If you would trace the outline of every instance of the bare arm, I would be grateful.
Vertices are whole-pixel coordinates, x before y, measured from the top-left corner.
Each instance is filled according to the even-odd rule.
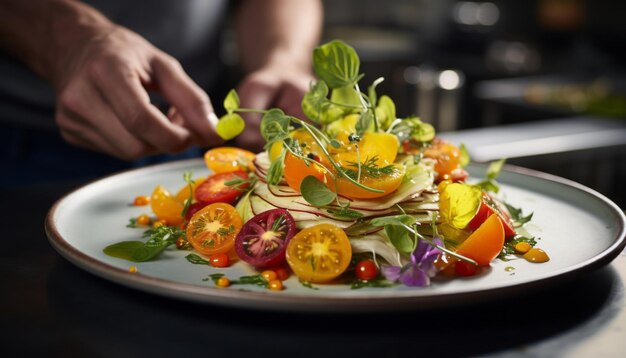
[[[303,94],[308,90],[309,83],[313,79],[312,70],[312,50],[320,42],[323,12],[321,1],[317,0],[243,0],[236,15],[236,28],[242,66],[249,74],[238,87],[243,106],[254,108],[266,108],[274,106],[284,109],[287,113],[299,117],[303,116],[300,105]],[[258,131],[259,117],[248,116],[246,131],[239,137],[238,142],[254,150],[259,150],[263,144]]]
[[[178,62],[153,46],[137,34],[111,22],[96,10],[77,1],[67,0],[0,0],[0,45],[29,66],[41,76],[51,82],[57,92],[56,120],[62,135],[69,143],[105,152],[122,158],[131,159],[158,152],[176,152],[193,143],[201,145],[213,145],[221,142],[210,126],[208,118],[213,112],[209,98],[185,73]],[[147,88],[160,92],[180,114],[176,119],[169,119],[150,103]]]

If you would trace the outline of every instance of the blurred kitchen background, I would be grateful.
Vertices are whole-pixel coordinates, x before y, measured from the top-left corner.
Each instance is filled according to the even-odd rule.
[[[464,143],[475,161],[484,162],[504,157],[511,163],[551,173],[574,180],[601,192],[624,208],[626,204],[626,70],[626,39],[625,2],[613,0],[503,0],[477,1],[428,0],[325,0],[325,39],[341,39],[355,47],[361,59],[364,83],[369,83],[380,76],[386,79],[378,88],[396,102],[398,116],[418,115],[424,120],[433,124],[442,136],[457,144]]]

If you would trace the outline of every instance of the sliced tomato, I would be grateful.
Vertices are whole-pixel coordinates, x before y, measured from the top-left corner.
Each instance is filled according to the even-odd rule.
[[[370,199],[383,197],[388,195],[395,191],[401,184],[406,172],[406,167],[399,164],[391,164],[386,168],[391,168],[388,172],[372,175],[363,170],[359,183],[370,188],[379,190],[382,192],[373,192],[357,186],[343,176],[339,177],[336,182],[337,186],[337,193],[350,198],[359,199]],[[357,166],[348,168],[354,173],[358,170]]]
[[[481,266],[488,266],[493,259],[500,253],[504,244],[504,231],[502,223],[497,214],[492,214],[481,224],[479,228],[475,231],[458,247],[456,252],[461,255],[468,257],[474,260]]]
[[[509,216],[500,209],[493,198],[489,197],[488,195],[484,195],[483,199],[477,212],[473,219],[469,223],[466,228],[473,231],[478,229],[482,223],[494,213],[498,216],[502,223],[504,230],[505,237],[513,237],[516,233],[514,226]]]
[[[434,159],[436,160],[435,166],[435,170],[438,174],[437,179],[438,182],[451,177],[451,175],[455,169],[460,168],[461,158],[461,152],[459,148],[452,144],[441,140],[434,140],[432,145],[424,150],[424,157]]]
[[[226,183],[237,179],[248,179],[248,174],[244,171],[237,171],[233,172],[230,172],[214,174],[210,176],[195,189],[195,196],[198,201],[205,204],[210,204],[219,202],[232,204],[243,194],[243,189],[247,188],[249,184],[242,185],[237,187],[233,186],[227,186]]]
[[[207,166],[210,169],[215,173],[220,173],[236,171],[253,171],[254,167],[253,162],[256,154],[246,150],[234,147],[218,147],[207,151],[204,155],[204,159]]]
[[[286,259],[292,270],[300,280],[315,283],[322,283],[331,281],[343,273],[349,265],[352,254],[350,243],[344,231],[336,226],[331,224],[320,224],[302,230],[292,238],[287,247],[286,255]]]
[[[288,152],[285,157],[284,166],[284,176],[287,183],[293,190],[300,192],[300,185],[306,176],[313,176],[324,183],[328,183],[328,177],[327,179],[328,172],[324,167],[312,161],[307,161],[297,157]]]
[[[183,221],[182,212],[184,208],[183,202],[177,200],[167,189],[160,185],[158,185],[153,192],[150,199],[150,205],[153,212],[159,219],[164,221],[169,225],[180,225]]]
[[[236,239],[235,246],[235,250],[239,258],[253,266],[261,268],[282,265],[285,261],[285,253],[288,243],[297,231],[296,225],[292,216],[285,209],[273,209],[262,213],[255,216],[246,222]]]
[[[229,251],[233,248],[235,242],[235,238],[241,230],[243,223],[241,218],[235,208],[230,205],[223,203],[214,203],[203,208],[192,216],[187,226],[186,232],[188,241],[196,251],[206,255],[211,255],[219,253],[225,253]]]

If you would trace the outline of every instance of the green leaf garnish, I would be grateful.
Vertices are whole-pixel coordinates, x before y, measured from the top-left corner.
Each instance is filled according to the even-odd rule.
[[[104,253],[110,256],[123,259],[134,262],[143,262],[148,261],[156,257],[168,247],[176,242],[179,237],[185,237],[185,232],[181,229],[176,227],[163,225],[158,227],[149,229],[144,232],[143,237],[148,239],[145,243],[140,241],[123,241],[108,246],[103,249]]]
[[[307,202],[316,207],[325,206],[331,203],[336,199],[337,195],[336,193],[330,190],[327,186],[314,176],[309,175],[305,177],[302,181],[300,185],[300,191],[302,196]]]
[[[313,55],[314,71],[331,89],[355,85],[359,78],[359,74],[360,60],[354,48],[339,40],[335,40],[318,47],[314,50]]]
[[[225,110],[226,108],[227,113],[232,113],[240,107],[240,99],[237,93],[234,89],[231,89],[225,98],[223,103]]]
[[[211,265],[210,262],[204,259],[198,255],[196,254],[190,254],[184,257],[188,260],[187,261],[193,264],[206,265],[210,266]]]
[[[287,151],[283,148],[279,157],[274,160],[270,165],[266,178],[269,185],[275,185],[279,184],[282,178],[284,170],[284,159]]]
[[[531,220],[533,216],[533,212],[528,215],[524,216],[521,208],[517,208],[512,206],[507,203],[504,203],[510,214],[513,221],[515,227],[520,227],[522,226]]]
[[[228,113],[220,118],[217,124],[216,129],[217,134],[224,140],[229,140],[235,137],[241,133],[245,128],[245,122],[242,117],[238,114],[234,113]]]
[[[505,243],[502,250],[498,256],[498,258],[504,261],[508,261],[510,256],[519,253],[515,249],[515,245],[522,242],[525,242],[529,244],[533,247],[537,244],[536,238],[532,237],[516,236],[515,238]]]
[[[289,137],[289,130],[290,118],[280,109],[273,108],[267,111],[263,116],[260,125],[260,130],[261,134],[267,142],[266,147],[268,147],[276,141],[282,140]]]
[[[364,216],[361,212],[360,212],[350,209],[346,207],[342,207],[337,209],[333,208],[327,209],[327,212],[332,215],[339,218],[358,219]]]
[[[462,142],[459,147],[460,153],[461,153],[460,158],[460,163],[461,167],[466,167],[470,162],[470,156],[468,151],[466,147]]]
[[[380,99],[376,108],[376,115],[379,123],[382,129],[385,130],[389,128],[391,124],[396,118],[396,108],[394,103],[390,97],[383,95]]]

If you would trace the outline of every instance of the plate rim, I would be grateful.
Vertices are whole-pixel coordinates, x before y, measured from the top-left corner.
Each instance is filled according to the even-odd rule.
[[[588,259],[540,278],[505,286],[461,292],[440,293],[435,295],[399,296],[333,296],[294,294],[284,295],[253,291],[219,288],[189,284],[151,276],[145,276],[140,273],[129,274],[128,270],[115,267],[91,257],[72,245],[62,237],[56,225],[54,218],[59,208],[69,197],[86,188],[113,178],[139,172],[159,171],[203,163],[201,158],[194,158],[163,163],[129,169],[98,178],[81,185],[60,197],[52,206],[46,215],[44,227],[47,238],[53,248],[68,261],[91,274],[126,287],[166,297],[204,303],[240,308],[280,311],[315,312],[362,312],[374,309],[378,312],[408,310],[417,310],[456,306],[503,297],[538,289],[555,281],[567,281],[583,273],[595,270],[610,263],[623,251],[626,244],[626,217],[621,209],[612,201],[602,194],[584,185],[562,177],[532,169],[509,164],[505,164],[503,171],[537,178],[561,184],[584,192],[599,200],[611,210],[618,220],[617,235],[606,249]],[[473,167],[486,167],[488,164],[472,162]]]

